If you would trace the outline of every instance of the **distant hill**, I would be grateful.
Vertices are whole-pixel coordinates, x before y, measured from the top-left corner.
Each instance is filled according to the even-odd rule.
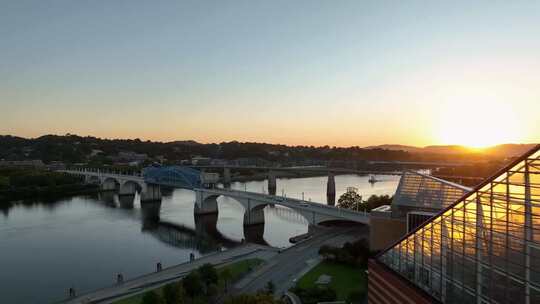
[[[536,146],[538,144],[501,144],[503,145],[499,145],[486,149],[486,153],[493,155],[511,157],[520,155]]]
[[[458,145],[432,145],[424,147],[420,147],[401,145],[384,144],[384,145],[364,147],[367,149],[383,149],[397,151],[399,150],[417,154],[420,153],[449,154],[456,154],[471,153],[471,150],[466,147]],[[484,149],[481,153],[499,157],[514,157],[522,154],[528,150],[533,148],[536,144],[502,144]]]

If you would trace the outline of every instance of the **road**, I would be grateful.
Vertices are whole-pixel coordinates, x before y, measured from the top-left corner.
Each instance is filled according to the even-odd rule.
[[[138,294],[181,279],[195,269],[206,263],[221,266],[247,259],[257,258],[267,261],[264,265],[249,274],[233,286],[232,294],[253,293],[264,288],[269,281],[273,281],[276,287],[276,296],[280,296],[295,284],[296,276],[308,266],[307,261],[318,257],[318,250],[323,245],[340,246],[345,243],[368,236],[368,227],[364,226],[347,227],[318,228],[312,237],[294,246],[280,252],[277,248],[252,244],[248,244],[225,251],[208,255],[193,261],[166,268],[159,272],[152,273],[128,280],[121,284],[118,284],[83,294],[75,298],[68,299],[61,303],[112,303],[118,300]]]
[[[350,242],[362,238],[367,238],[369,235],[369,228],[365,226],[357,226],[350,228],[327,228],[317,233],[311,238],[290,248],[285,250],[269,259],[265,265],[249,274],[233,286],[232,294],[254,293],[260,290],[263,290],[269,281],[273,282],[275,286],[275,296],[279,297],[295,284],[298,274],[308,266],[307,261],[317,258],[319,249],[322,245],[342,246],[345,242]]]
[[[152,273],[128,280],[121,284],[118,284],[81,295],[75,298],[69,299],[61,303],[111,303],[120,299],[144,292],[168,283],[179,280],[188,274],[193,270],[207,263],[217,266],[225,265],[247,259],[258,258],[267,261],[278,254],[279,249],[271,247],[252,244],[248,244],[225,251],[207,255],[193,261],[166,268],[159,272]]]

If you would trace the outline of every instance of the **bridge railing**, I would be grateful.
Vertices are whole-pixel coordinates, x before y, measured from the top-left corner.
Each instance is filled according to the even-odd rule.
[[[61,172],[75,172],[83,174],[87,173],[91,173],[107,175],[112,175],[126,177],[143,177],[142,172],[134,172],[130,174],[126,173],[124,172],[126,171],[110,170],[106,170],[94,168],[68,168],[70,169],[62,170],[58,170]]]
[[[277,200],[283,203],[303,204],[307,204],[310,206],[318,208],[323,208],[333,212],[337,211],[341,214],[347,214],[353,216],[366,216],[369,214],[364,211],[359,211],[342,208],[340,208],[333,206],[329,206],[325,204],[293,198],[282,196],[277,196],[248,191],[243,191],[221,188],[217,188],[213,189],[206,189],[211,191],[214,190],[218,190],[222,192],[236,193],[242,195],[251,195],[256,196],[263,197],[269,200],[275,201]]]

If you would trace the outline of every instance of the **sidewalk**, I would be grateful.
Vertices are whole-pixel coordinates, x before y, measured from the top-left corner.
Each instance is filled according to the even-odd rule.
[[[128,280],[123,283],[111,286],[87,293],[71,299],[68,299],[60,303],[111,303],[120,299],[124,298],[153,289],[171,282],[179,280],[195,269],[207,263],[213,264],[215,266],[221,266],[247,259],[258,258],[266,261],[278,254],[278,249],[271,247],[252,244],[243,245],[226,251],[213,253],[202,257],[193,261],[166,268],[159,272],[148,274]]]

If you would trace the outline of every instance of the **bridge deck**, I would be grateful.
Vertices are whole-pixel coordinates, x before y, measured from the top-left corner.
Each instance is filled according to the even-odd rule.
[[[245,199],[249,199],[267,203],[280,205],[294,209],[298,209],[310,212],[313,212],[330,216],[367,224],[369,223],[369,213],[334,207],[321,203],[306,201],[298,199],[271,195],[253,192],[232,190],[221,188],[206,189],[206,188],[193,189],[195,190],[220,195]]]

